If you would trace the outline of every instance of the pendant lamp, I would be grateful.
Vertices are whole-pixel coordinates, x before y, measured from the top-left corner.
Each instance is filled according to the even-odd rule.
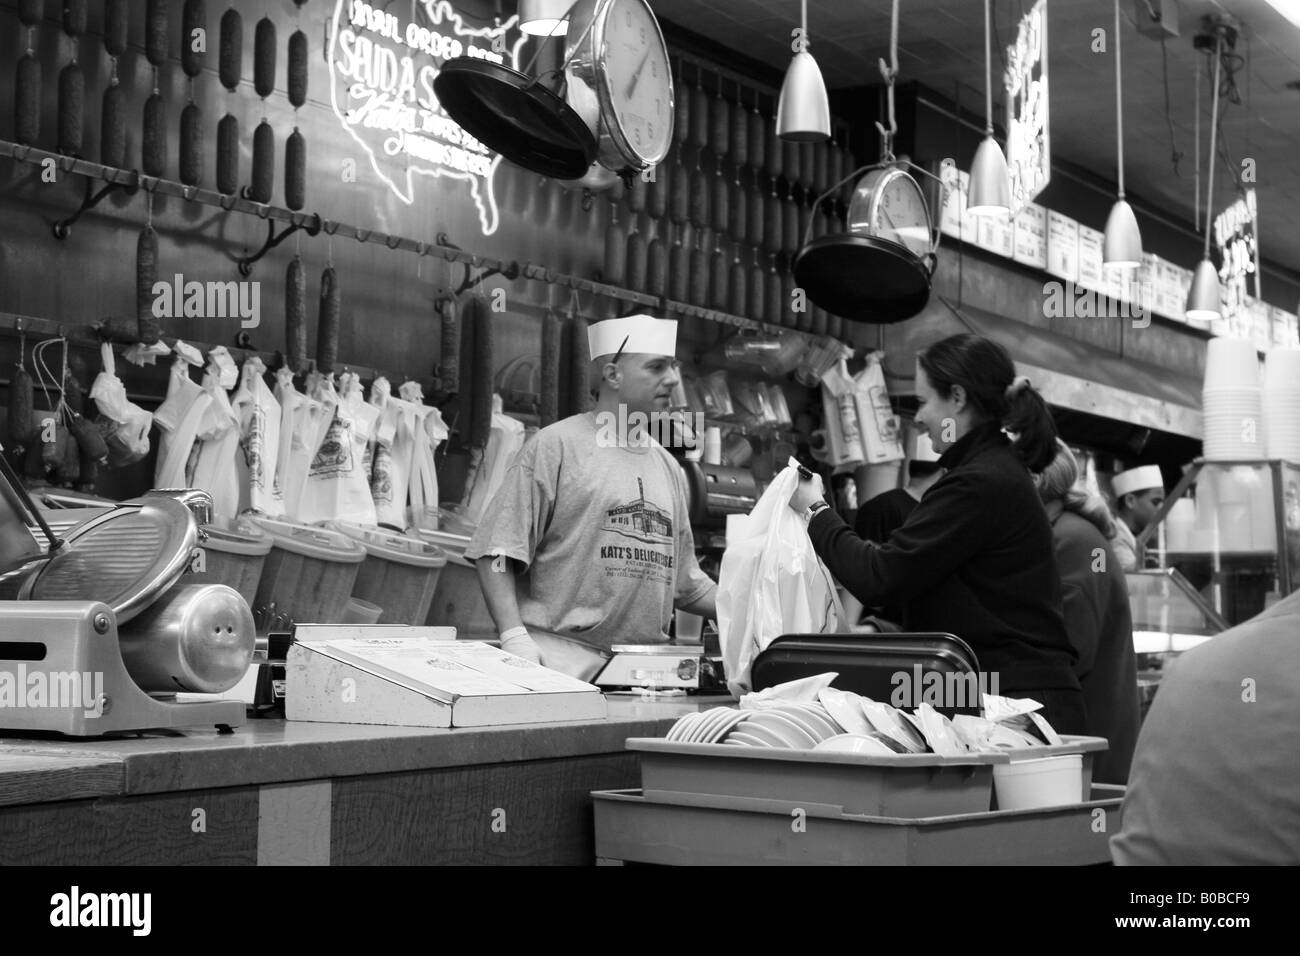
[[[1203,257],[1195,270],[1187,301],[1185,314],[1188,321],[1208,324],[1221,318],[1221,291],[1218,274],[1210,258],[1210,246],[1213,190],[1215,170],[1215,155],[1217,144],[1217,124],[1221,77],[1223,36],[1220,31],[1216,39],[1210,146],[1210,159],[1207,186]]]
[[[1105,266],[1128,270],[1140,268],[1143,257],[1141,236],[1133,210],[1125,199],[1124,178],[1122,94],[1122,48],[1119,0],[1115,0],[1115,59],[1118,189],[1117,200],[1110,212],[1105,228],[1103,250],[1103,262]]]
[[[568,23],[565,17],[571,5],[570,0],[520,0],[518,13],[520,29],[523,33],[536,36],[566,36]]]
[[[777,134],[783,140],[797,142],[816,142],[830,139],[830,110],[827,92],[821,72],[813,56],[807,52],[807,0],[802,0],[802,33],[804,49],[795,53],[789,66],[780,93],[777,112]]]
[[[971,168],[967,211],[975,215],[1010,214],[1010,179],[1004,154],[993,136],[990,19],[990,0],[985,0],[986,96],[986,136],[977,149]]]

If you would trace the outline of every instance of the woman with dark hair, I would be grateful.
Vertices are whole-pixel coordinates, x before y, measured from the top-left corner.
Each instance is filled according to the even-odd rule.
[[[1140,723],[1138,690],[1129,598],[1124,572],[1109,543],[1117,531],[1106,503],[1081,483],[1078,463],[1070,449],[1059,439],[1057,456],[1037,478],[1038,492],[1051,524],[1057,566],[1063,586],[1063,612],[1068,638],[1080,657],[1074,669],[1083,689],[1089,735],[1108,738],[1109,748],[1096,756],[1093,779],[1104,784],[1126,784]]]
[[[1051,462],[1055,454],[1056,428],[1044,400],[1026,378],[1018,376],[1005,348],[978,335],[960,334],[934,344],[917,356],[917,425],[927,433],[946,472],[886,544],[860,539],[825,502],[819,477],[801,483],[789,505],[806,518],[813,546],[833,575],[866,606],[894,603],[902,606],[904,629],[913,632],[949,632],[965,640],[976,653],[982,673],[996,675],[999,694],[1042,702],[1043,714],[1059,733],[1084,734],[1087,725],[1083,695],[1073,669],[1078,657],[1067,638],[1062,615],[1061,583],[1054,562],[1051,530],[1031,476]]]

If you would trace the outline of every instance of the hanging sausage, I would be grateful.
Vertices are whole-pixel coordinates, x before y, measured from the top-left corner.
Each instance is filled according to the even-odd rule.
[[[137,242],[136,261],[136,311],[139,341],[149,346],[158,342],[161,336],[161,328],[153,310],[154,300],[154,286],[158,279],[158,235],[150,224],[146,224],[139,235]]]
[[[288,265],[286,273],[285,296],[286,364],[295,375],[303,374],[307,369],[307,351],[306,286],[305,271],[300,256],[295,256]]]
[[[321,275],[320,298],[317,329],[317,369],[321,372],[327,374],[334,371],[338,360],[339,340],[341,320],[341,295],[335,270],[332,265],[328,265]]]

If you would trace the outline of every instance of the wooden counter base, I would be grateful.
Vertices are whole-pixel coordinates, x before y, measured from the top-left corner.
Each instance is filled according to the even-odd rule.
[[[639,758],[623,749],[627,737],[663,735],[680,714],[721,703],[710,698],[654,701],[612,697],[607,721],[450,730],[253,721],[226,737],[202,730],[181,736],[82,741],[0,738],[0,865],[328,864],[593,864],[594,853],[591,791],[639,786]]]

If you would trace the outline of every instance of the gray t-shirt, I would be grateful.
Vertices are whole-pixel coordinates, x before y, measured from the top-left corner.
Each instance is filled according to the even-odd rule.
[[[616,644],[665,642],[675,605],[689,604],[705,595],[714,584],[698,567],[689,520],[686,481],[679,466],[662,446],[650,439],[640,447],[601,446],[594,414],[583,412],[540,430],[519,452],[489,505],[464,555],[472,561],[487,555],[504,555],[528,566],[517,578],[520,611],[525,626],[555,633],[604,649]]]

